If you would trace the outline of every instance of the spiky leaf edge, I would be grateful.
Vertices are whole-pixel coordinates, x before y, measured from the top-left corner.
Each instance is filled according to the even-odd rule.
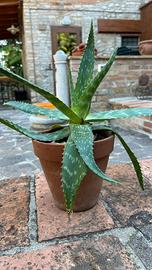
[[[53,120],[58,120],[67,121],[68,119],[65,115],[58,110],[56,109],[51,109],[43,108],[27,103],[19,101],[10,101],[5,103],[4,104],[4,105],[8,105],[13,107],[17,109],[25,112],[30,114],[39,115],[44,115]]]
[[[66,209],[69,215],[70,214],[71,214],[73,207],[77,191],[79,188],[81,183],[85,176],[87,172],[87,168],[83,160],[79,154],[77,149],[74,143],[71,138],[72,137],[69,137],[64,149],[64,151],[62,163],[62,176],[61,180],[62,182],[62,187],[66,204]]]
[[[69,84],[70,96],[71,108],[73,105],[75,93],[75,90],[73,80],[72,74],[70,66],[68,68],[68,80]]]
[[[134,153],[130,148],[129,146],[118,132],[115,131],[115,129],[109,126],[99,125],[101,126],[92,127],[95,131],[95,129],[98,130],[105,130],[113,132],[118,138],[122,144],[127,153],[129,157],[132,162],[133,166],[137,176],[137,178],[142,189],[143,191],[144,189],[144,182],[142,173],[140,165],[137,158]]]
[[[75,107],[74,110],[79,117],[84,119],[86,118],[88,114],[90,109],[91,103],[92,98],[101,82],[104,78],[112,65],[115,59],[117,52],[117,50],[114,51],[114,52],[107,63],[106,64],[102,69],[101,71],[97,73],[97,74],[91,81],[87,87],[86,86],[78,102],[78,106]]]
[[[80,113],[78,103],[79,105],[79,100],[85,90],[85,89],[89,84],[91,81],[93,77],[94,67],[94,39],[93,26],[93,22],[91,22],[91,25],[86,47],[83,54],[81,62],[79,67],[77,80],[74,94],[73,99],[72,109],[77,111],[79,116]]]
[[[0,123],[1,123],[10,128],[32,139],[45,142],[56,141],[60,140],[69,136],[69,129],[70,128],[66,127],[57,131],[52,132],[48,134],[41,133],[35,132],[37,131],[32,131],[23,127],[8,120],[0,118]]]
[[[21,84],[30,88],[34,91],[38,93],[42,96],[44,97],[49,101],[58,109],[72,121],[70,122],[77,123],[81,123],[82,121],[75,112],[70,109],[67,105],[62,102],[62,101],[52,94],[32,83],[16,74],[1,66],[0,67],[0,74],[2,74],[11,78]]]
[[[113,110],[101,112],[91,113],[87,116],[86,121],[92,122],[108,120],[117,119],[129,118],[133,117],[144,116],[148,116],[152,115],[152,108],[131,108],[127,109]]]
[[[118,184],[120,182],[118,181],[113,179],[104,174],[97,165],[94,159],[93,150],[93,145],[94,139],[91,126],[89,125],[70,125],[71,133],[71,137],[74,142],[79,153],[81,157],[84,161],[88,168],[102,179],[106,181],[114,184]]]

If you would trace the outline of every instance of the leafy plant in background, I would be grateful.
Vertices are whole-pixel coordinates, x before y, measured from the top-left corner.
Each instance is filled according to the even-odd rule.
[[[0,51],[2,55],[2,60],[4,64],[5,67],[9,69],[13,72],[21,76],[23,76],[23,72],[22,59],[21,55],[22,53],[22,43],[17,40],[6,40],[6,42],[1,45],[0,46]]]
[[[94,140],[93,131],[95,129],[111,132],[117,136],[127,152],[133,164],[140,185],[142,189],[144,188],[142,172],[136,157],[132,151],[121,136],[116,130],[109,125],[105,125],[105,120],[134,117],[144,115],[152,115],[152,109],[148,108],[138,108],[107,111],[98,112],[94,113],[90,113],[91,101],[97,88],[109,70],[114,61],[117,52],[115,51],[101,71],[94,76],[94,41],[93,26],[91,23],[91,27],[86,48],[79,68],[77,81],[75,86],[73,83],[71,72],[69,70],[69,80],[71,99],[71,107],[69,107],[52,94],[26,80],[4,68],[0,67],[0,73],[7,76],[32,89],[41,95],[54,105],[57,109],[52,110],[44,108],[39,108],[33,105],[20,102],[11,101],[6,104],[30,114],[45,115],[52,119],[61,119],[66,125],[57,130],[55,128],[51,133],[45,134],[40,133],[26,129],[5,119],[0,118],[0,122],[5,125],[33,139],[46,142],[59,141],[64,138],[67,140],[65,145],[63,157],[62,170],[62,185],[68,213],[71,213],[76,195],[78,189],[86,174],[88,169],[92,171],[102,179],[111,183],[116,184],[120,182],[109,177],[102,172],[96,164],[94,159],[93,152]],[[96,123],[100,124],[97,128]]]
[[[77,44],[76,41],[76,34],[72,33],[59,33],[57,37],[58,45],[58,49],[63,50],[65,53],[70,54]]]

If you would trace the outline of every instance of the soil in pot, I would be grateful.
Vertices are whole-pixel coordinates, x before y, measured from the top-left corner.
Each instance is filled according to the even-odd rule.
[[[55,143],[46,143],[38,141],[33,140],[33,145],[34,151],[36,155],[39,159],[42,167],[50,189],[52,193],[54,200],[56,206],[61,209],[65,210],[65,204],[64,197],[61,185],[61,173],[62,159],[65,142]],[[81,184],[80,188],[77,193],[76,200],[74,206],[74,212],[87,210],[93,207],[97,203],[98,199],[102,186],[102,180],[92,172],[89,169],[88,172]],[[95,137],[94,150],[94,154],[95,160],[97,164],[103,172],[105,172],[107,165],[110,153],[112,152],[114,143],[114,136],[101,133],[96,131],[94,135]]]

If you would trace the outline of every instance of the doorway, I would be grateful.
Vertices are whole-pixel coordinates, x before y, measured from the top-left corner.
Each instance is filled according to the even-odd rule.
[[[52,55],[54,55],[58,49],[61,49],[66,53],[70,54],[74,47],[78,45],[82,42],[82,32],[81,27],[75,26],[51,26],[51,30],[52,46]]]

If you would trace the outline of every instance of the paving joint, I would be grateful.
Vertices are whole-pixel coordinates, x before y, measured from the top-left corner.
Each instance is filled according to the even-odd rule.
[[[120,242],[122,242],[123,245],[124,243],[124,242],[121,237],[123,234],[128,239],[132,236],[134,232],[134,228],[132,227],[123,227],[121,228],[117,228],[101,231],[97,231],[86,233],[81,234],[77,235],[71,235],[64,237],[65,236],[61,237],[40,241],[42,242],[31,242],[31,244],[23,247],[15,247],[8,250],[5,250],[0,252],[0,256],[9,256],[16,255],[16,254],[28,252],[41,249],[46,248],[49,246],[55,246],[55,245],[71,243],[76,242],[81,240],[94,239],[98,239],[107,236],[114,236],[119,238]],[[124,229],[124,233],[123,231]],[[131,236],[130,234],[131,232]]]
[[[145,233],[141,230],[139,226],[133,228],[137,229],[136,230],[138,235],[139,232],[148,242],[149,240]]]
[[[122,225],[117,215],[117,217],[115,216],[118,214],[115,214],[113,209],[111,209],[113,208],[109,206],[108,202],[105,201],[102,197],[102,195],[100,195],[102,199],[102,202],[109,215],[110,215],[113,220],[114,224],[118,226],[122,226]]]
[[[141,263],[144,267],[143,269],[151,270],[149,268],[149,266],[147,269],[146,264],[143,260],[143,259],[142,255],[140,260],[139,256],[135,253],[135,250],[134,252],[135,246],[134,249],[133,248],[131,245],[131,239],[134,243],[134,238],[135,240],[137,236],[139,238],[141,237],[149,248],[152,249],[152,242],[147,239],[147,237],[145,237],[144,233],[137,228],[136,227],[136,231],[130,238],[130,242],[128,242],[128,244],[131,250],[132,248],[134,255],[134,257],[138,258]],[[142,248],[143,243],[141,241],[140,245],[141,243],[141,247],[139,248],[143,249],[143,246]]]
[[[144,264],[140,258],[138,256],[130,245],[129,243],[131,238],[138,233],[138,229],[137,228],[133,226],[134,227],[128,227],[127,230],[122,231],[118,229],[115,234],[111,234],[114,235],[119,238],[120,242],[124,245],[130,256],[133,260],[137,266],[139,270],[147,270],[146,266]],[[143,233],[144,239],[145,237]]]
[[[35,243],[37,242],[38,238],[38,233],[37,216],[37,212],[36,199],[35,192],[36,194],[35,183],[35,176],[31,177],[30,178],[30,193],[29,210],[29,220],[28,224],[29,232],[29,236],[30,244]]]
[[[132,248],[128,245],[125,246],[125,247],[130,256],[131,259],[132,257],[132,259],[138,268],[138,270],[147,270],[146,266],[143,264],[142,260],[140,260],[140,259],[136,254]]]

